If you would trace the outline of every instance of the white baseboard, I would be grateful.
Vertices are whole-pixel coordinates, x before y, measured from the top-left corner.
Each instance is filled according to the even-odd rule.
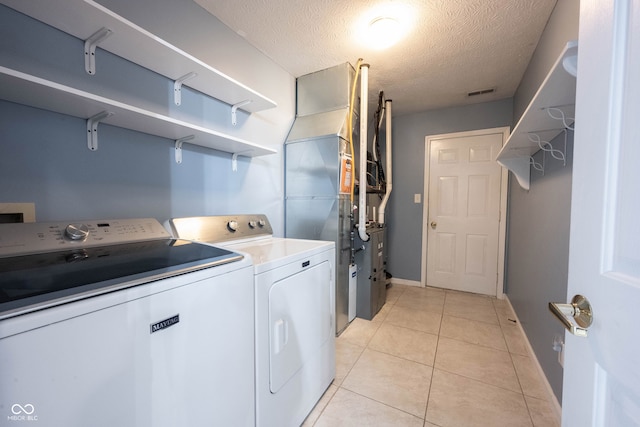
[[[390,284],[395,284],[408,286],[421,287],[421,285],[420,281],[416,281],[403,279],[392,277],[390,281],[392,283]]]
[[[534,363],[541,379],[543,379],[544,386],[549,397],[549,402],[551,402],[554,411],[559,424],[561,424],[562,409],[560,404],[538,360],[519,319],[518,320],[517,314],[513,308],[507,294],[504,294],[504,299],[508,304],[515,317],[516,323],[524,339],[530,358]]]

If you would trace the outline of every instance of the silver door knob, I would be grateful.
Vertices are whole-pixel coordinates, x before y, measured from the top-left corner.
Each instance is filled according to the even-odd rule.
[[[437,223],[436,221],[432,221],[430,224],[431,228],[434,229],[437,227]]]
[[[549,309],[562,323],[568,331],[577,336],[587,337],[587,328],[593,323],[593,314],[591,306],[587,298],[581,295],[575,295],[570,304],[556,303],[549,302]],[[574,323],[571,318],[576,322]]]

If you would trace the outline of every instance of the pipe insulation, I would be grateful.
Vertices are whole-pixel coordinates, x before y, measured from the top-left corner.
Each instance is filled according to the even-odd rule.
[[[366,215],[367,179],[367,133],[368,111],[368,78],[369,64],[361,64],[361,94],[360,117],[360,139],[359,162],[359,195],[358,212],[359,214],[358,229],[359,236],[362,241],[369,241],[369,236],[366,232],[366,224],[367,220]]]
[[[387,177],[386,184],[386,189],[384,197],[379,207],[378,220],[379,224],[383,225],[385,222],[385,209],[392,190],[392,100],[385,100],[386,133],[385,131],[386,141],[386,147],[385,151]]]

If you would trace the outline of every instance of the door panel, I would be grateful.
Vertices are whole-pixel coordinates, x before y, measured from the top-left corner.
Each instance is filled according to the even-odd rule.
[[[427,285],[491,295],[496,295],[500,212],[501,168],[494,160],[503,143],[503,132],[444,138],[430,140],[429,151],[428,223],[424,225],[427,229]]]
[[[441,274],[444,273],[454,274],[454,270],[456,253],[456,235],[452,233],[438,233],[436,239],[436,251],[435,255],[437,272]]]
[[[333,332],[330,328],[331,310],[331,298],[330,289],[327,285],[327,277],[330,277],[331,270],[329,262],[324,262],[274,283],[269,292],[269,318],[270,350],[269,354],[270,368],[270,392],[276,393],[301,369],[303,364],[314,357]]]
[[[487,209],[488,206],[490,178],[487,174],[482,176],[470,176],[469,180],[467,200],[467,215],[470,217],[479,217],[481,216],[486,217],[488,213]]]
[[[492,161],[492,150],[488,147],[471,147],[469,151],[470,152],[469,161],[472,162],[483,162]]]
[[[568,290],[568,301],[577,293],[589,298],[593,312],[593,324],[588,328],[588,337],[578,337],[567,333],[563,390],[563,426],[640,426],[640,365],[637,360],[640,349],[640,334],[637,327],[636,307],[640,301],[640,224],[640,169],[637,165],[640,154],[640,79],[640,0],[581,0],[580,17],[574,159],[573,168]]]
[[[455,216],[457,213],[458,185],[458,177],[445,177],[438,177],[439,181],[438,190],[439,202],[437,206],[438,212],[438,216]]]
[[[467,251],[465,259],[466,259],[466,264],[465,273],[469,275],[475,274],[483,277],[486,273],[487,255],[487,244],[488,236],[484,235],[468,235],[466,247]]]

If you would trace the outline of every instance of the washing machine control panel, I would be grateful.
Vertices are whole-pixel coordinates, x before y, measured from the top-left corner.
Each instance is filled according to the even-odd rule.
[[[68,223],[70,222],[44,222],[9,224],[0,224],[0,257],[61,250],[125,243],[157,239],[171,239],[170,235],[157,220],[150,218],[140,219],[96,220]]]

